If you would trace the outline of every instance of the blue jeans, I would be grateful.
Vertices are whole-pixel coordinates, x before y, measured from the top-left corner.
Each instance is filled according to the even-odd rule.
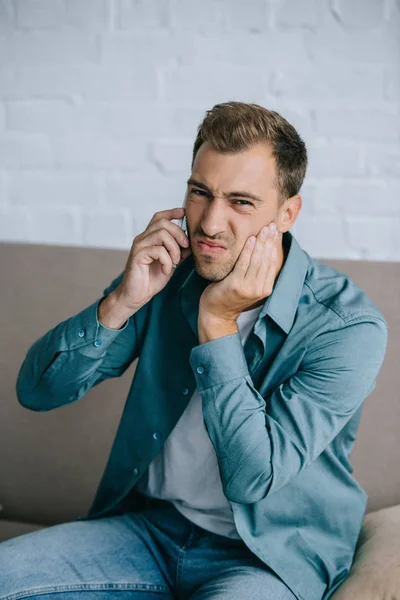
[[[169,501],[153,500],[139,512],[128,512],[121,515],[90,520],[66,522],[0,542],[0,600],[14,600],[33,597],[37,600],[165,600],[178,599],[211,600],[297,600],[295,596],[279,577],[249,550],[242,540],[235,540],[206,531],[185,518]]]

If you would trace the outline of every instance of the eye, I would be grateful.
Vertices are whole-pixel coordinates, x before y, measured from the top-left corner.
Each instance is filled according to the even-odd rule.
[[[192,188],[191,190],[190,188],[190,193],[194,195],[205,196],[209,195],[207,191]],[[237,200],[233,203],[243,203],[238,206],[253,206],[254,208],[254,204],[248,201],[242,200]]]
[[[202,190],[196,189],[191,188],[193,189],[190,190],[190,194],[191,193],[195,195],[205,195],[208,193]]]
[[[253,204],[247,201],[242,200],[238,200],[235,202],[241,202],[245,204],[245,205],[254,206]]]

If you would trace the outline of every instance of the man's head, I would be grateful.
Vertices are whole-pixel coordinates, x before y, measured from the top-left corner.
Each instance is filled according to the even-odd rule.
[[[228,275],[234,266],[247,238],[251,235],[257,235],[262,226],[274,221],[281,232],[288,231],[296,219],[302,203],[299,193],[307,169],[307,154],[305,144],[293,126],[277,113],[255,104],[229,102],[215,106],[206,115],[199,127],[193,150],[192,171],[188,184],[185,201],[188,234],[191,244],[195,268],[200,275],[210,281],[219,281]],[[226,248],[211,255],[203,251],[198,244],[199,238],[219,243]]]

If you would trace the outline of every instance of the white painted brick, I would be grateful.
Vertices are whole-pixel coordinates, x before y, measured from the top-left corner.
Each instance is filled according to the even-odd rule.
[[[13,169],[25,168],[48,167],[54,164],[53,155],[49,139],[44,136],[13,134],[4,134],[0,136],[0,168],[9,168]]]
[[[313,30],[323,22],[325,14],[324,8],[327,5],[319,0],[308,0],[305,2],[299,2],[296,0],[285,0],[280,2],[271,3],[274,21],[278,27],[289,28],[297,28],[302,27]]]
[[[95,136],[99,133],[105,135],[116,136],[127,139],[134,143],[136,138],[142,138],[145,140],[159,133],[159,117],[156,109],[152,115],[152,106],[138,106],[134,103],[129,104],[105,103],[88,103],[74,110],[73,117],[73,126],[80,131],[91,133]]]
[[[380,141],[386,141],[390,142],[397,141],[399,137],[400,128],[399,109],[394,105],[389,108],[345,108],[341,109],[329,108],[320,108],[315,111],[316,127],[316,131],[319,136],[327,136],[335,138],[343,138],[351,140]]]
[[[338,69],[322,69],[315,65],[304,64],[299,68],[288,65],[274,73],[271,86],[271,91],[280,98],[296,98],[298,102],[305,103],[311,98],[314,106],[334,105],[347,106],[351,104],[374,105],[384,101],[385,74],[381,67],[375,66],[359,66],[350,64]]]
[[[59,206],[96,207],[100,202],[100,185],[96,177],[84,173],[40,171],[38,172],[23,172],[16,174],[10,174],[8,187],[9,200],[11,205],[46,206]]]
[[[102,35],[101,40],[101,63],[107,66],[120,65],[131,65],[137,63],[140,59],[140,63],[151,70],[156,65],[167,64],[176,54],[174,47],[174,41],[173,34],[165,30],[155,31],[151,30],[111,33]]]
[[[19,242],[25,243],[32,240],[32,225],[30,217],[26,210],[21,209],[19,210],[12,210],[0,209],[0,238],[2,241]]]
[[[316,182],[306,176],[302,186],[299,193],[302,199],[301,216],[309,216],[314,214],[314,199],[317,192],[317,186]]]
[[[121,105],[108,103],[89,103],[82,105],[74,105],[70,102],[59,100],[36,100],[34,101],[16,101],[7,103],[7,126],[9,130],[36,132],[41,132],[51,134],[67,133],[80,135],[84,133],[96,136],[99,132],[103,134],[144,137],[159,134],[159,129],[157,110],[153,118],[149,117],[145,121],[142,117],[143,109],[133,103]]]
[[[201,67],[179,67],[171,70],[167,75],[166,81],[167,87],[167,102],[173,102],[174,98],[178,98],[181,105],[204,107],[205,110],[217,103],[233,100],[260,103],[260,98],[267,90],[267,82],[263,72],[256,68],[237,67],[229,65],[211,65],[207,68]],[[196,85],[188,85],[192,81],[200,82]]]
[[[390,215],[394,217],[400,216],[400,180],[389,182],[383,180],[365,179],[354,180],[345,182],[328,180],[319,184],[314,204],[317,214],[333,211],[340,215],[352,216],[359,217],[370,216]]]
[[[7,190],[6,175],[0,171],[0,210],[5,208],[8,204],[8,200],[7,195],[8,195]]]
[[[157,114],[157,121],[160,128],[159,133],[162,137],[181,138],[185,137],[192,139],[193,145],[196,136],[198,127],[205,116],[205,111],[197,107],[181,107],[167,106],[163,105],[154,109]]]
[[[0,37],[0,67],[5,66],[42,65],[51,64],[59,66],[90,63],[95,63],[98,59],[98,49],[95,37],[86,34],[45,31],[29,31],[14,33]]]
[[[60,245],[64,245],[75,244],[79,242],[78,227],[78,216],[76,211],[66,208],[56,210],[47,208],[38,208],[32,211],[32,220],[33,230],[32,241],[40,243],[44,243]]]
[[[122,206],[130,208],[134,216],[132,223],[133,230],[131,235],[135,236],[144,231],[155,213],[163,210],[182,207],[187,186],[186,182],[190,174],[189,172],[183,176],[164,177],[159,174],[151,176],[139,175],[127,175],[114,173],[106,178],[105,185],[105,194],[106,202],[111,206]]]
[[[394,144],[382,143],[366,148],[365,153],[366,169],[368,173],[374,176],[383,176],[396,177],[400,178],[400,144]]]
[[[1,102],[0,104],[0,132],[4,131],[5,127],[5,119],[6,121],[5,114],[5,108],[3,104]]]
[[[106,135],[99,131],[95,136],[91,133],[59,136],[53,140],[55,158],[57,167],[93,170],[108,169],[128,169],[138,172],[154,168],[146,160],[147,146],[147,140],[135,139],[131,137]]]
[[[83,235],[82,240],[84,244],[94,247],[104,247],[125,248],[132,243],[130,228],[129,211],[118,209],[97,209],[88,213],[84,212],[82,216],[83,228]]]
[[[215,0],[211,2],[203,2],[201,3],[196,0],[170,0],[169,7],[168,22],[173,31],[181,35],[187,32],[190,36],[195,33],[210,35],[220,34],[223,30],[224,23],[223,16],[223,11],[219,0]]]
[[[369,30],[382,27],[384,18],[384,10],[385,2],[381,0],[351,0],[351,3],[347,0],[332,0],[331,5],[331,9],[335,19],[347,30]]]
[[[111,4],[110,0],[65,0],[66,4],[66,25],[69,27],[80,29],[84,31],[101,31],[109,28],[110,22],[110,11]]]
[[[340,178],[356,177],[364,175],[366,171],[363,159],[363,145],[352,142],[329,142],[322,140],[317,140],[313,139],[307,146],[309,163],[307,172],[308,176],[316,179],[341,177]]]
[[[228,0],[103,0],[0,0],[0,212],[0,239],[120,247],[130,248],[133,236],[144,230],[155,212],[183,204],[195,136],[201,120],[214,104],[232,99],[255,102],[281,114],[298,129],[309,151],[309,168],[301,191],[303,206],[293,231],[298,227],[306,250],[315,256],[400,259],[398,201],[399,190],[400,56],[400,3],[396,0],[344,1],[253,0],[246,5]],[[371,223],[381,218],[379,233],[374,239]]]
[[[395,32],[391,33],[383,28],[366,32],[362,31],[346,31],[338,25],[330,27],[319,28],[315,33],[305,38],[305,45],[312,60],[322,69],[328,65],[353,63],[373,65],[378,63],[383,65],[392,64],[394,56],[400,56],[400,36]]]
[[[399,103],[400,99],[400,69],[397,63],[394,68],[388,67],[385,71],[384,96],[387,100]],[[399,30],[400,28],[400,18],[399,20]]]
[[[124,29],[134,29],[166,27],[168,24],[168,0],[116,0],[115,6],[116,22],[118,27]]]
[[[342,216],[328,215],[304,215],[301,210],[291,230],[302,247],[312,256],[319,259],[328,258],[344,258],[357,259],[359,255],[351,247],[346,238]]]
[[[0,0],[0,33],[4,31],[9,31],[14,25],[14,8],[12,0]]]
[[[275,69],[292,67],[301,69],[309,63],[309,57],[304,44],[304,34],[300,31],[269,31],[264,34],[246,34],[242,33],[240,38],[230,31],[220,33],[213,35],[209,34],[201,35],[184,30],[168,44],[169,56],[178,60],[180,64],[189,66],[194,64],[213,65],[217,62],[251,68],[257,67],[259,75],[268,72],[272,73]],[[198,80],[195,87],[199,85]]]
[[[247,32],[252,34],[266,31],[268,27],[267,12],[267,4],[265,0],[253,0],[249,3],[241,2],[233,2],[230,0],[221,0],[221,7],[225,29],[234,37],[239,33]]]
[[[351,245],[358,253],[361,259],[365,260],[400,261],[400,240],[399,236],[400,222],[400,218],[394,218],[386,216],[364,217],[347,217],[346,222],[347,236]]]
[[[151,161],[161,173],[168,175],[173,174],[179,174],[190,173],[190,169],[193,146],[193,141],[191,140],[173,141],[157,140],[150,144],[149,157]]]
[[[392,31],[397,32],[399,31],[400,21],[400,5],[399,0],[387,0],[385,4],[385,16],[386,20],[385,27],[390,27]]]
[[[61,131],[67,131],[71,128],[72,120],[72,108],[69,102],[61,100],[53,100],[20,101],[8,102],[6,105],[6,121],[8,130],[13,131],[39,132],[50,133]]]
[[[122,174],[121,173],[108,175],[105,180],[105,201],[111,206],[118,206],[130,208],[132,209],[136,217],[140,218],[144,215],[146,224],[157,210],[164,205],[171,208],[182,206],[187,185],[186,182],[191,172],[188,172],[187,177],[181,176],[176,176],[170,177],[152,174],[144,175],[140,174],[136,175]]]
[[[16,8],[17,22],[17,26],[24,29],[39,28],[49,28],[60,27],[65,19],[65,5],[63,0],[14,0]]]
[[[11,99],[44,98],[68,98],[100,101],[123,101],[132,104],[147,104],[154,101],[157,97],[157,80],[155,67],[149,70],[138,63],[121,67],[117,65],[108,67],[88,66],[65,66],[61,69],[55,66],[39,66],[19,67],[15,69],[8,67],[0,68],[0,98]]]

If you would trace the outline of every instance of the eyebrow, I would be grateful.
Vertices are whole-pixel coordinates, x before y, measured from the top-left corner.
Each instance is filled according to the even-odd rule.
[[[260,204],[265,203],[263,199],[255,195],[248,192],[242,191],[233,191],[228,193],[223,193],[225,198],[230,197],[239,197],[251,199],[255,202]],[[187,182],[188,185],[193,185],[211,193],[212,193],[209,187],[193,178],[189,178]]]

